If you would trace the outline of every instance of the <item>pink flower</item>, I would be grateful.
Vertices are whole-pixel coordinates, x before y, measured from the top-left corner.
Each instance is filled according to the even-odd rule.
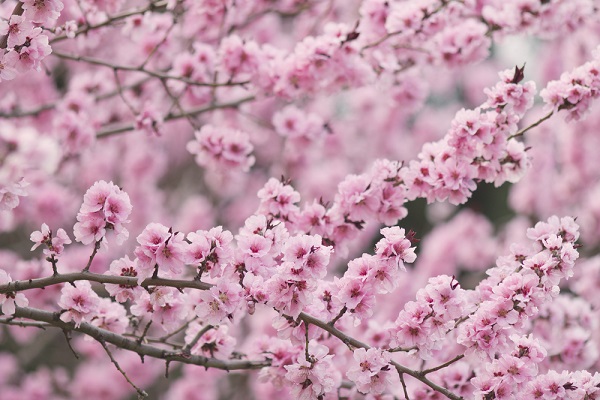
[[[33,22],[44,24],[50,23],[58,18],[64,6],[60,0],[23,0],[23,7],[25,10],[25,17]]]
[[[37,33],[31,32],[34,28],[31,21],[22,16],[16,15],[12,15],[6,28],[3,33],[0,27],[0,34],[4,35],[8,35],[7,46],[8,48],[12,48],[19,45],[23,45],[25,42],[27,37],[33,37],[41,31],[38,27]],[[0,22],[0,26],[2,25]]]
[[[322,238],[318,235],[311,236],[307,235],[298,235],[288,239],[283,252],[283,260],[293,263],[292,274],[296,279],[323,279],[327,273],[327,267],[332,249],[332,247],[322,245]]]
[[[411,243],[409,239],[406,238],[404,229],[394,226],[396,227],[390,227],[382,228],[380,232],[385,237],[376,244],[376,253],[379,258],[393,260],[398,267],[405,272],[404,262],[412,263],[416,260],[415,247],[411,247]]]
[[[50,230],[48,226],[44,223],[43,223],[40,231],[34,231],[30,236],[30,241],[34,242],[34,246],[30,250],[32,251],[41,245],[46,243],[50,241],[52,235]]]
[[[358,391],[364,394],[370,394],[375,395],[383,393],[387,389],[387,385],[391,383],[389,374],[390,368],[389,364],[390,358],[390,353],[376,348],[371,348],[367,350],[363,348],[359,348],[354,351],[354,361],[346,374],[348,378],[356,384]]]
[[[71,240],[63,229],[58,229],[55,237],[52,237],[52,232],[45,223],[41,226],[41,231],[35,231],[30,236],[30,240],[35,243],[31,249],[32,251],[42,244],[48,247],[43,250],[44,255],[48,257],[57,256],[63,253],[65,243],[66,244],[70,244]]]
[[[99,298],[98,307],[96,316],[91,320],[91,324],[100,328],[119,334],[125,333],[128,327],[130,322],[127,314],[127,310],[120,304],[114,303],[110,298]]]
[[[16,308],[16,306],[23,307],[28,307],[29,302],[23,293],[17,292],[9,292],[0,294],[0,304],[2,307],[2,313],[6,315],[14,315]],[[0,285],[5,285],[13,281],[10,276],[4,269],[0,269]]]
[[[23,46],[19,48],[19,51],[10,51],[4,55],[8,65],[14,66],[19,72],[25,72],[34,69],[39,71],[41,68],[41,61],[45,59],[52,51],[46,35],[39,33],[40,31],[33,30],[34,34],[37,33],[37,35],[33,37],[27,42],[29,46]]]
[[[128,230],[124,228],[123,224],[129,222],[127,219],[132,209],[128,195],[112,182],[98,181],[87,190],[84,196],[84,201],[77,216],[78,222],[74,225],[75,239],[84,244],[90,244],[94,242],[104,241],[107,230],[113,230],[116,234],[117,243],[122,244],[129,236]]]
[[[273,119],[273,124],[277,133],[282,136],[290,138],[302,138],[311,141],[323,136],[326,132],[324,127],[325,123],[320,116],[314,113],[308,113],[303,111],[292,105],[284,108],[280,111],[274,114]]]
[[[17,182],[4,183],[0,183],[0,211],[6,211],[11,210],[17,207],[20,202],[19,197],[23,197],[28,195],[25,189],[29,184],[24,178],[20,178]]]
[[[205,332],[191,349],[191,353],[211,358],[225,359],[229,359],[233,352],[236,344],[236,339],[229,334],[229,325],[220,325],[209,329]],[[201,330],[207,327],[195,321],[186,331],[185,340],[186,344],[191,342]]]
[[[200,303],[195,308],[196,315],[201,319],[204,324],[217,325],[227,318],[233,318],[233,315],[239,307],[243,299],[242,295],[243,293],[241,286],[237,283],[233,283],[223,280],[216,286],[207,291],[203,291],[199,296]]]
[[[61,296],[57,304],[64,310],[60,315],[60,319],[65,322],[75,322],[76,328],[83,322],[89,322],[97,315],[100,298],[92,289],[89,281],[80,281],[74,284],[65,284],[61,292]]]
[[[341,375],[332,362],[333,355],[328,354],[329,350],[326,346],[322,345],[315,341],[308,342],[309,362],[304,358],[304,354],[299,355],[296,363],[285,366],[286,371],[285,378],[291,385],[291,394],[293,399],[313,399],[322,397],[336,389],[341,382]]]
[[[195,155],[196,162],[200,165],[223,173],[235,171],[247,172],[254,163],[255,159],[251,155],[253,148],[248,134],[244,132],[224,127],[218,127],[206,124],[195,135],[195,140],[188,143],[187,148],[189,152]]]
[[[14,60],[11,56],[7,56],[10,52],[6,53],[0,54],[0,81],[5,81],[14,79],[17,76],[18,72],[14,64]],[[12,53],[16,53],[13,50]],[[0,208],[2,205],[0,202]]]
[[[145,290],[138,285],[128,285],[108,284],[108,283],[104,285],[110,296],[114,297],[117,302],[122,303],[128,300],[135,301],[138,296]],[[106,272],[106,275],[115,276],[119,276],[137,278],[138,272],[138,259],[130,260],[128,256],[124,257],[111,262],[109,271]]]
[[[160,128],[163,123],[163,118],[159,111],[154,108],[151,104],[147,103],[136,117],[135,124],[135,129],[145,132],[148,136],[160,136]]]
[[[155,323],[161,326],[166,332],[170,332],[181,326],[190,312],[190,308],[187,303],[188,299],[187,294],[181,293],[177,289],[169,287],[153,287],[150,292],[145,290],[137,297],[135,302],[131,307],[131,313],[136,316],[141,317],[149,317]]]
[[[187,245],[184,242],[184,234],[179,232],[173,233],[171,229],[159,223],[150,223],[137,238],[138,245],[135,250],[135,254],[139,261],[139,270],[138,279],[140,282],[152,275],[156,268],[171,274],[180,274],[183,270],[184,265],[187,258],[186,249]]]
[[[289,220],[296,216],[299,210],[298,206],[296,205],[300,200],[300,195],[292,186],[285,184],[274,178],[270,178],[264,186],[257,193],[259,199],[261,200],[259,208],[259,212],[266,215],[271,215],[279,219]]]

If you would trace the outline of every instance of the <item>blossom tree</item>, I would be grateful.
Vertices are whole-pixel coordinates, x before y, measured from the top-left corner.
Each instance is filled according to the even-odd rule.
[[[600,117],[600,8],[595,0],[5,0],[0,3],[0,398],[5,399],[278,399],[600,399],[600,302],[596,294],[600,286]]]

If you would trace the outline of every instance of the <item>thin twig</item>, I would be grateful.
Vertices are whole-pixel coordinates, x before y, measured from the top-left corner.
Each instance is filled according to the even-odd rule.
[[[552,111],[534,123],[512,135],[507,138],[507,140],[509,140],[522,136],[528,131],[533,128],[538,126],[539,125],[543,122],[549,119],[554,113],[554,111]]]
[[[162,121],[178,120],[176,119],[186,118],[219,109],[231,108],[235,108],[244,103],[254,100],[255,96],[249,96],[238,100],[226,103],[216,104],[205,107],[199,108],[176,114],[171,113],[164,117]],[[106,127],[97,132],[96,137],[99,139],[135,130],[135,126],[132,124],[119,127],[109,128],[111,127]]]
[[[134,15],[143,14],[148,11],[159,9],[167,5],[168,1],[166,0],[155,2],[150,2],[146,7],[129,10],[123,12],[110,17],[106,20],[100,23],[93,25],[87,25],[78,29],[75,33],[76,36],[81,34],[85,34],[93,30],[99,29],[99,28],[111,25],[115,22],[129,17]],[[60,34],[49,41],[50,45],[51,44],[64,40],[68,38],[66,34]]]
[[[212,325],[206,325],[199,331],[193,339],[193,340],[186,344],[182,350],[183,353],[186,354],[190,353],[192,349],[198,342],[205,333],[214,328]]]
[[[402,386],[404,394],[406,400],[410,400],[407,390],[407,386],[404,379],[404,374],[403,373],[399,374],[399,375]]]
[[[161,46],[165,43],[173,29],[177,24],[177,19],[174,15],[173,20],[171,26],[166,30],[165,34],[160,42],[157,43],[150,52],[147,57],[140,66],[139,69],[144,69],[145,67],[153,57],[160,47]]]
[[[135,389],[139,396],[143,398],[148,396],[148,394],[133,383],[122,368],[121,368],[116,360],[113,356],[105,341],[100,339],[98,341],[102,346],[106,352],[110,359],[117,369],[123,376],[130,385]]]
[[[177,334],[183,331],[188,327],[190,323],[198,319],[198,317],[197,316],[192,319],[188,321],[180,327],[174,331],[166,335],[153,339],[157,342],[164,342],[166,341]]]
[[[138,113],[131,103],[128,101],[124,94],[123,87],[120,80],[117,69],[113,69],[113,74],[115,79],[115,83],[117,87],[117,92],[119,96],[128,108],[133,115],[135,117]]]
[[[57,107],[59,101],[54,102],[41,105],[36,108],[22,111],[16,110],[12,112],[0,112],[0,118],[19,118],[34,117],[45,111],[51,110]],[[96,102],[112,98],[120,94],[120,91],[136,88],[152,79],[152,77],[146,77],[128,85],[122,85],[120,89],[116,89],[105,93],[94,96],[93,99]]]
[[[68,54],[53,50],[52,55],[63,59],[96,65],[118,70],[144,73],[150,76],[161,79],[168,79],[181,81],[189,85],[211,87],[236,86],[243,86],[248,84],[248,81],[216,83],[208,83],[195,81],[182,76],[170,75],[168,73],[146,69],[146,68],[138,66],[131,66],[119,65],[106,61],[90,57],[77,55]]]
[[[76,359],[79,359],[79,356],[72,346],[71,341],[72,337],[71,336],[71,330],[65,329],[63,327],[62,331],[64,335],[67,342],[69,348],[74,355]]]
[[[140,344],[144,343],[145,342],[145,338],[153,321],[151,319],[146,325],[143,331],[141,336],[137,339],[137,343]]]
[[[311,363],[311,358],[309,352],[309,324],[306,322],[304,322],[305,334],[305,358],[307,362]]]
[[[48,324],[41,322],[32,322],[20,321],[15,321],[14,318],[10,317],[5,319],[0,319],[0,324],[15,326],[22,327],[33,327],[45,330],[48,325]]]
[[[459,354],[461,355],[458,355],[452,359],[444,363],[432,368],[420,371],[420,375],[424,376],[430,373],[437,371],[446,367],[463,358],[464,358],[464,354]]]
[[[53,271],[53,276],[57,276],[58,275],[57,264],[58,260],[56,258],[54,254],[53,254],[45,260],[49,261],[51,263]]]
[[[336,316],[329,322],[328,321],[328,325],[334,326],[337,321],[344,315],[347,310],[347,308],[345,305]]]
[[[418,350],[418,347],[416,346],[411,346],[413,347],[402,348],[404,347],[398,347],[387,350],[391,353],[398,352],[409,352],[414,350]]]
[[[83,270],[82,271],[83,273],[87,273],[100,247],[102,239],[96,241],[94,247],[92,254],[91,254],[87,264]]]

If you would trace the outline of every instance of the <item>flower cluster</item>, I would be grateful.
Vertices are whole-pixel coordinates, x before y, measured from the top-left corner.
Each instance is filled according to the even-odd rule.
[[[600,88],[600,51],[596,50],[594,59],[579,67],[572,71],[566,72],[561,75],[560,79],[549,82],[546,87],[539,93],[546,104],[546,110],[556,112],[560,110],[567,110],[567,120],[578,120],[583,118],[589,111],[592,100],[598,97]]]
[[[31,250],[32,251],[41,245],[45,245],[47,247],[43,250],[43,254],[48,257],[54,257],[58,256],[63,252],[65,244],[70,244],[71,240],[65,231],[61,228],[56,232],[56,236],[53,237],[53,234],[47,224],[43,223],[40,231],[35,231],[30,236],[30,240],[35,243]]]
[[[121,244],[128,238],[129,234],[128,230],[122,225],[127,222],[132,208],[128,194],[112,182],[98,181],[87,190],[84,196],[84,201],[77,216],[77,222],[74,227],[75,240],[85,244],[105,242],[107,230],[111,230],[115,231],[117,243]]]
[[[412,263],[416,259],[415,248],[411,247],[411,242],[406,238],[404,230],[398,227],[380,229],[384,237],[375,245],[376,255],[364,254],[360,257],[352,260],[348,263],[348,268],[343,277],[334,279],[336,291],[332,293],[336,309],[347,309],[352,315],[360,320],[364,320],[372,315],[375,304],[375,294],[383,294],[392,292],[398,286],[400,279],[399,270],[407,271],[403,262]]]
[[[128,398],[150,386],[152,395],[167,399],[209,400],[239,397],[294,400],[480,399],[591,399],[600,396],[599,272],[600,196],[600,119],[593,103],[598,96],[600,51],[586,64],[585,59],[600,37],[596,0],[339,0],[323,1],[147,0],[0,0],[0,240],[0,391],[2,399]],[[62,329],[73,351],[84,356],[76,367],[47,368],[54,357],[35,343],[50,327]],[[541,111],[534,82],[549,82],[541,93],[548,113],[536,121],[525,113]],[[494,187],[511,181],[507,204]],[[561,110],[568,116],[549,127],[546,121]],[[73,236],[64,230],[77,214]],[[580,231],[583,251],[575,269]],[[112,230],[120,246],[108,246]],[[544,220],[526,231],[532,220]]]
[[[173,232],[170,228],[158,223],[150,223],[137,238],[138,245],[134,251],[138,261],[138,273],[137,277],[140,282],[152,275],[160,269],[168,274],[180,274],[183,270],[186,258],[185,249],[184,234],[179,232]]]
[[[408,302],[398,316],[389,332],[391,337],[390,346],[410,350],[418,350],[420,357],[425,360],[432,358],[432,351],[440,349],[446,338],[447,333],[454,329],[457,320],[468,315],[471,311],[469,304],[468,293],[462,289],[453,277],[441,275],[430,279],[427,285],[416,293],[416,301]]]
[[[206,167],[217,172],[226,173],[237,171],[247,172],[254,163],[255,159],[251,154],[253,149],[250,139],[247,133],[241,131],[210,125],[204,125],[200,130],[195,133],[195,140],[188,143],[187,148],[189,152],[195,155],[196,162],[201,166]]]
[[[306,357],[301,353],[295,363],[284,367],[287,371],[285,377],[286,381],[292,384],[292,390],[291,394],[295,399],[310,398],[321,398],[328,393],[334,392],[341,382],[341,375],[333,365],[332,359],[335,356],[329,353],[328,347],[312,341],[307,344],[308,348]]]
[[[143,291],[135,300],[131,307],[131,314],[141,319],[146,317],[152,322],[159,326],[166,332],[171,332],[178,328],[181,321],[185,319],[190,313],[190,308],[187,295],[178,291],[177,289],[169,287],[154,287],[147,291]]]
[[[24,0],[21,6],[24,13],[14,13],[8,21],[0,20],[0,37],[7,42],[0,44],[0,80],[12,80],[19,74],[33,69],[41,71],[41,63],[51,52],[48,37],[39,25],[49,25],[58,19],[63,8],[63,3],[59,0],[46,0],[42,1]]]
[[[391,356],[389,352],[382,351],[381,349],[372,348],[368,349],[361,348],[354,351],[354,360],[353,364],[348,370],[346,374],[349,379],[355,383],[358,391],[365,394],[369,393],[375,395],[381,394],[386,390],[387,386],[390,382],[390,367],[389,363]]]
[[[83,322],[91,322],[96,316],[99,310],[99,306],[101,299],[92,289],[89,281],[81,281],[76,284],[70,285],[65,285],[61,291],[61,296],[58,302],[58,306],[63,310],[60,315],[60,319],[65,322],[69,322],[73,321],[77,327]]]
[[[458,342],[466,347],[466,354],[476,354],[485,359],[493,359],[496,354],[502,352],[508,345],[508,338],[512,333],[522,331],[527,321],[538,315],[540,308],[558,294],[558,284],[563,279],[568,279],[573,273],[572,269],[578,254],[573,244],[579,238],[578,227],[571,217],[562,218],[552,217],[546,222],[540,222],[528,230],[527,237],[535,243],[533,248],[512,248],[512,255],[498,260],[498,266],[488,271],[489,277],[478,286],[478,294],[481,300],[477,309],[459,328]]]

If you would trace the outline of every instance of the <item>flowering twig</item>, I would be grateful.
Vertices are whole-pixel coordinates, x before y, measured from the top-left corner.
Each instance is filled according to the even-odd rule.
[[[92,254],[91,254],[87,264],[83,270],[81,271],[84,273],[88,272],[91,265],[99,249],[101,244],[101,240],[97,240],[95,243],[94,248]]]
[[[212,325],[206,325],[199,331],[193,339],[192,341],[191,341],[183,347],[182,352],[185,354],[189,354],[191,350],[198,342],[205,333],[214,328]]]
[[[150,278],[145,280],[140,284],[135,277],[105,275],[101,274],[80,272],[80,273],[59,274],[54,276],[10,282],[0,286],[0,294],[12,292],[17,292],[32,289],[39,289],[61,283],[70,283],[78,281],[89,281],[93,282],[115,284],[129,286],[140,286],[146,288],[152,286],[165,286],[179,289],[188,288],[193,288],[201,290],[208,290],[212,285],[207,283],[193,280],[177,280],[161,278],[154,279]]]
[[[200,82],[192,80],[182,76],[172,75],[163,72],[146,69],[144,65],[140,66],[131,66],[119,65],[106,61],[86,56],[74,55],[68,54],[53,50],[53,55],[60,58],[73,61],[89,63],[89,64],[101,66],[117,70],[136,72],[140,72],[159,79],[168,79],[181,81],[189,85],[207,87],[241,86],[247,85],[249,81],[231,82],[219,82],[215,83],[211,82]]]
[[[13,10],[12,15],[18,16],[22,15],[24,11],[23,4],[21,1],[18,1],[14,9]],[[8,32],[6,35],[0,36],[0,49],[4,49],[7,47],[8,41]]]
[[[47,323],[52,326],[69,331],[74,331],[83,333],[97,340],[103,340],[120,348],[134,352],[140,355],[160,359],[179,362],[224,370],[228,371],[239,370],[259,369],[265,367],[270,366],[270,361],[235,360],[222,360],[195,355],[185,356],[178,352],[170,351],[145,344],[129,339],[124,336],[108,331],[85,322],[76,327],[74,322],[67,323],[60,320],[58,313],[54,313],[38,309],[26,307],[17,307],[14,316],[18,318],[24,318]]]
[[[87,24],[86,26],[82,27],[75,32],[75,35],[85,34],[91,31],[107,26],[111,26],[115,22],[132,16],[137,15],[143,14],[149,11],[156,10],[166,6],[168,2],[167,0],[162,0],[155,2],[150,2],[147,6],[126,11],[120,13],[108,18],[104,21],[100,23],[96,24]],[[50,40],[50,44],[52,44],[69,38],[66,34],[57,35],[57,36]]]
[[[253,96],[250,96],[231,102],[216,104],[179,113],[174,114],[172,113],[167,114],[163,119],[165,121],[175,120],[183,118],[186,118],[219,109],[231,108],[235,108],[244,103],[249,102],[256,98]],[[119,127],[111,128],[107,127],[97,132],[96,137],[99,138],[103,138],[126,132],[134,131],[136,126],[132,124]]]
[[[343,333],[343,332],[321,320],[305,313],[301,313],[298,318],[306,323],[312,323],[336,337],[346,344],[358,348],[370,349],[370,346]],[[399,374],[405,374],[410,375],[441,394],[452,400],[460,400],[463,398],[456,395],[447,389],[436,384],[427,378],[421,373],[408,368],[392,360],[390,364],[395,367]]]

